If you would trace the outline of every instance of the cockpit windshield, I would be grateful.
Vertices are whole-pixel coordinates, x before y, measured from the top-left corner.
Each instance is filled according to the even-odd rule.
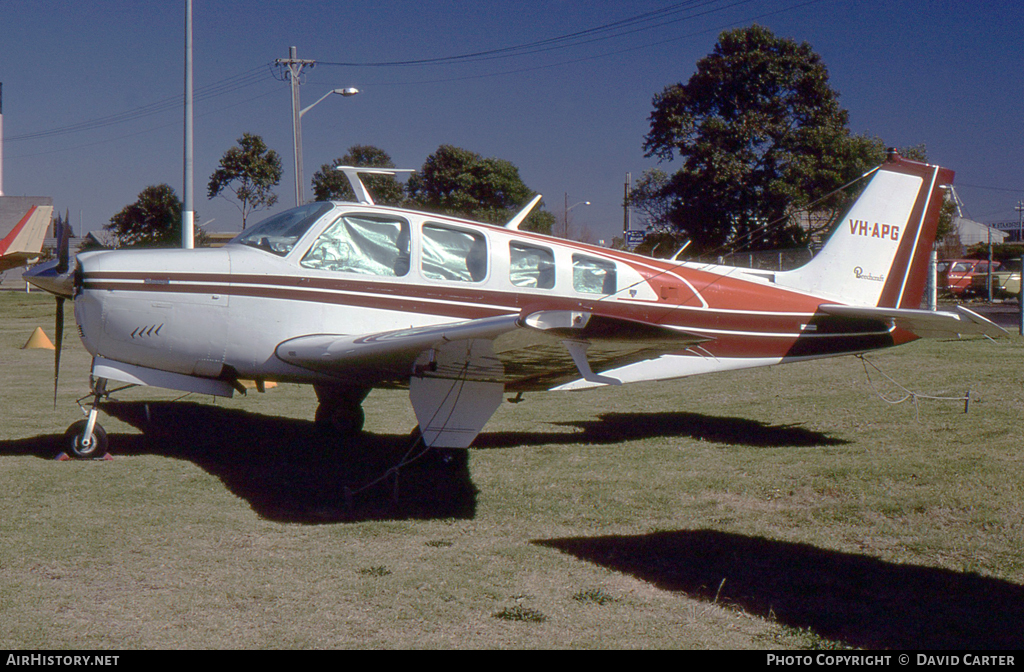
[[[329,202],[314,202],[285,211],[264,220],[232,239],[229,244],[240,244],[258,248],[279,256],[286,256],[297,242],[316,221],[335,207]]]

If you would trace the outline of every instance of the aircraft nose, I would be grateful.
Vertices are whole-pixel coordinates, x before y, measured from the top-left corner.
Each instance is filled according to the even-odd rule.
[[[38,264],[22,274],[23,279],[35,286],[57,296],[65,298],[73,298],[74,292],[74,269],[71,268],[61,274],[57,269],[59,261],[53,261],[42,264]]]

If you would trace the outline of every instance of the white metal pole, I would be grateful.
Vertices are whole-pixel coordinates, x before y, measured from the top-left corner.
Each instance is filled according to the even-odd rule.
[[[3,124],[2,101],[2,83],[0,83],[0,196],[3,196]]]
[[[184,172],[182,226],[182,249],[193,249],[194,243],[193,144],[193,99],[192,52],[192,0],[186,0],[185,16],[185,77],[184,144]]]
[[[931,311],[937,311],[937,251],[932,250],[929,257],[928,274],[928,309]]]

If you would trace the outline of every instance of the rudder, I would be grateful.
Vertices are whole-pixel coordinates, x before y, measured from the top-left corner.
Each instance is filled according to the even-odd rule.
[[[925,287],[928,265],[942,204],[942,187],[952,183],[953,172],[939,167],[907,160],[892,152],[887,162],[879,167],[820,252],[804,266],[776,276],[776,283],[832,298],[849,305],[909,308],[919,308]]]

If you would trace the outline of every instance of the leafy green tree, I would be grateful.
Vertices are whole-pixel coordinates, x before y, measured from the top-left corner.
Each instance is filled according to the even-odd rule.
[[[520,227],[521,229],[551,235],[555,226],[556,218],[554,214],[548,211],[535,208]],[[540,209],[543,205],[543,201],[536,207]]]
[[[654,97],[649,132],[643,144],[647,155],[665,161],[680,160],[682,165],[660,189],[669,222],[692,240],[697,252],[739,243],[754,250],[807,243],[807,233],[796,224],[764,228],[766,224],[786,221],[796,210],[806,207],[863,173],[875,149],[874,140],[849,135],[847,112],[839,106],[837,93],[830,87],[827,69],[810,45],[775,36],[770,30],[756,25],[722,33],[712,53],[697,63],[697,70],[687,82],[670,86]]]
[[[523,182],[515,165],[505,159],[483,158],[474,152],[449,145],[441,145],[436,152],[429,156],[420,171],[412,175],[407,184],[407,192],[413,206],[430,212],[460,216],[497,224],[505,223],[533,197],[534,193]],[[550,233],[555,220],[553,214],[536,208],[523,224],[522,229]]]
[[[208,187],[208,196],[211,200],[226,190],[231,192],[237,201],[236,205],[242,214],[242,229],[245,230],[247,217],[254,212],[273,206],[279,199],[272,189],[279,184],[282,174],[282,166],[280,156],[273,150],[268,149],[261,136],[247,133],[237,140],[238,146],[230,148],[222,157],[219,167],[211,176]]]
[[[324,164],[314,175],[312,181],[313,192],[317,201],[353,201],[355,197],[347,178],[342,172],[334,169],[338,166],[348,166],[386,168],[394,168],[395,165],[386,151],[371,145],[354,145],[348,149],[348,153],[329,164]],[[392,176],[382,175],[365,175],[360,177],[375,203],[383,205],[401,205],[405,198],[403,185]]]
[[[137,201],[127,206],[112,217],[104,229],[111,232],[115,238],[117,247],[179,247],[181,242],[182,212],[182,203],[176,195],[173,188],[166,184],[147,186],[139,195]],[[197,226],[194,235],[194,244],[198,246],[204,242],[204,236]]]
[[[628,205],[639,213],[645,220],[648,228],[658,230],[671,227],[671,215],[670,198],[666,197],[665,190],[669,183],[669,175],[664,171],[658,168],[653,168],[644,171],[640,179],[629,188]]]

